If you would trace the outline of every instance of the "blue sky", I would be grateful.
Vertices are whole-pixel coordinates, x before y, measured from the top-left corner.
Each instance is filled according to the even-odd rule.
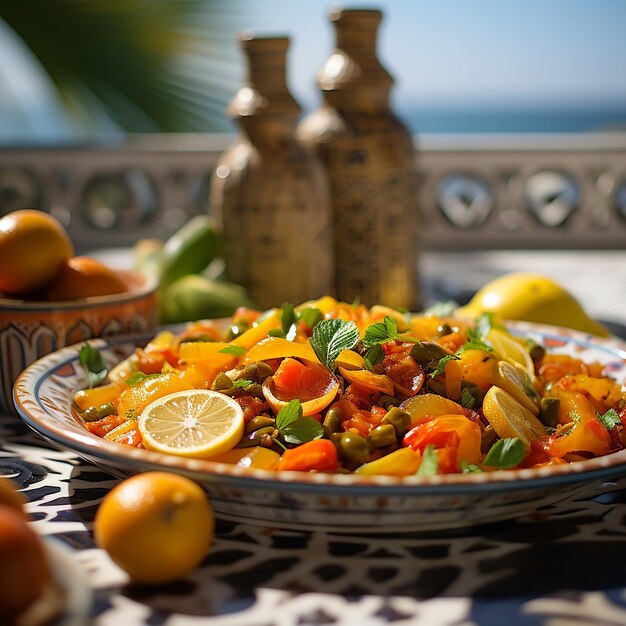
[[[376,2],[362,0],[357,4],[341,4],[344,8],[369,6],[382,8],[385,14],[379,41],[379,56],[397,80],[393,98],[406,103],[432,104],[499,105],[513,106],[545,104],[591,106],[601,105],[626,107],[626,0],[385,0]],[[333,31],[327,19],[328,8],[335,5],[324,0],[263,0],[255,3],[254,28],[258,34],[289,33],[293,38],[289,61],[290,84],[295,95],[307,106],[318,98],[312,78],[333,46]]]

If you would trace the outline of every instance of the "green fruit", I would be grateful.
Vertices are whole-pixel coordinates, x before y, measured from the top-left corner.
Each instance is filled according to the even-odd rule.
[[[203,215],[196,215],[166,240],[161,255],[161,287],[165,288],[179,278],[186,275],[200,273],[215,259],[218,253],[219,237],[213,221],[210,217]]]
[[[177,279],[164,290],[162,296],[162,323],[175,323],[202,319],[217,318],[229,316],[240,306],[255,308],[254,304],[243,287],[232,283],[212,280],[203,276],[195,274],[190,274]]]

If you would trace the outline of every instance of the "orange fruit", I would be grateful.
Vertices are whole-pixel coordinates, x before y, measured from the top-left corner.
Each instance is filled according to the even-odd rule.
[[[195,388],[197,381],[194,370],[181,371],[171,371],[147,377],[135,384],[127,387],[119,396],[118,409],[118,415],[125,418],[137,418],[150,403],[169,394]]]
[[[43,547],[38,535],[29,526],[21,513],[10,506],[0,505],[0,623],[16,623],[15,618],[39,598],[50,579],[51,574]]]
[[[185,477],[167,472],[146,472],[127,479],[115,486],[105,497],[97,511],[94,523],[95,539],[117,565],[127,572],[133,581],[145,583],[163,583],[181,578],[200,564],[209,549],[213,539],[214,521],[212,509],[204,490],[195,482]]]
[[[60,268],[74,253],[73,246],[68,234],[58,220],[43,211],[25,209],[11,212],[0,218],[0,291],[10,295],[21,294],[36,290],[43,286],[54,277]]]
[[[16,491],[16,486],[11,479],[0,477],[0,505],[11,507],[22,514],[26,517],[24,506],[25,500],[21,494]]]
[[[72,300],[87,297],[100,296],[126,292],[129,288],[114,270],[96,259],[86,256],[76,256],[69,259],[60,266],[59,270],[46,288],[46,296],[48,300],[58,301],[65,300]]]

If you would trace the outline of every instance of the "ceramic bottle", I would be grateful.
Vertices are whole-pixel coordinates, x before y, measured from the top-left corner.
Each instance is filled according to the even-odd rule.
[[[238,123],[242,134],[219,160],[211,182],[210,210],[222,227],[227,279],[245,286],[261,308],[280,306],[284,301],[295,304],[333,292],[333,253],[328,183],[324,167],[314,153],[298,142],[295,135],[301,109],[289,91],[286,79],[286,63],[289,41],[288,37],[258,37],[242,34],[240,42],[247,61],[247,82],[237,93],[229,105],[229,113]]]
[[[323,104],[299,123],[298,135],[303,144],[314,149],[326,166],[330,184],[333,219],[335,259],[335,286],[339,298],[349,302],[358,299],[368,305],[381,303],[394,307],[417,310],[420,305],[418,262],[419,255],[416,174],[416,156],[412,137],[390,108],[390,92],[394,81],[377,58],[377,36],[383,13],[378,10],[332,10],[330,17],[336,32],[336,47],[318,75],[318,84],[323,96]]]

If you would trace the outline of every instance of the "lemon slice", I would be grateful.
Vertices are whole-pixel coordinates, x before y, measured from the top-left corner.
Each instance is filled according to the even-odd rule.
[[[546,434],[545,426],[527,409],[523,406],[511,395],[499,387],[493,386],[488,391],[483,401],[483,413],[500,438],[518,437],[528,449],[535,439]]]
[[[169,394],[152,402],[144,409],[139,418],[139,428],[143,438],[144,445],[147,449],[173,455],[197,458],[208,458],[227,451],[236,446],[242,437],[244,429],[244,418],[242,409],[236,401],[225,395],[211,390],[191,389]]]
[[[493,328],[489,331],[487,338],[493,347],[496,354],[502,359],[514,365],[518,365],[522,367],[532,376],[534,376],[535,371],[533,362],[529,352],[516,338],[501,330]]]

